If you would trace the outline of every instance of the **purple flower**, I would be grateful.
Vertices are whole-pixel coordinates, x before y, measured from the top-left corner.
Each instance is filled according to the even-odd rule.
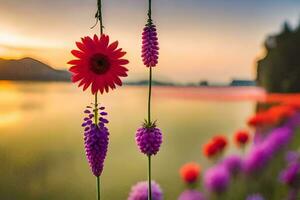
[[[148,182],[144,181],[145,182],[140,182],[135,185],[131,188],[131,191],[127,200],[148,200]],[[162,190],[161,189],[159,185],[154,181],[151,182],[152,200],[162,200],[163,198]]]
[[[277,128],[271,131],[267,137],[260,143],[254,145],[250,152],[245,159],[244,164],[244,170],[248,173],[253,173],[258,172],[263,169],[272,158],[272,157],[286,146],[290,141],[293,133],[291,129],[284,126],[284,127]]]
[[[298,111],[297,113],[293,115],[293,116],[289,118],[285,125],[288,127],[290,127],[292,129],[296,128],[300,126],[300,114]]]
[[[212,192],[219,193],[225,192],[230,182],[230,175],[227,169],[221,165],[209,169],[205,172],[204,177],[204,183],[207,189]]]
[[[300,157],[299,153],[295,151],[290,151],[286,153],[285,160],[290,163],[291,162],[295,162],[299,161]]]
[[[266,150],[268,150],[270,154],[272,154],[276,153],[288,144],[290,141],[293,133],[291,129],[286,127],[281,127],[273,130],[271,133],[265,140],[261,145],[265,146]]]
[[[137,130],[136,135],[136,142],[139,147],[141,152],[149,156],[154,155],[158,152],[162,143],[162,134],[160,129],[156,128],[155,123],[154,125],[150,127],[146,127],[145,125]]]
[[[93,121],[93,116],[91,115],[87,115],[89,116],[84,118],[84,123],[81,125],[85,128],[84,131],[84,138],[86,154],[90,167],[93,173],[96,177],[100,176],[103,170],[104,165],[104,161],[106,157],[108,146],[109,138],[109,134],[108,129],[105,127],[105,123],[101,121],[96,125]],[[89,106],[88,109],[83,112],[87,114],[91,113]],[[101,113],[98,114],[101,115]],[[96,111],[99,112],[101,111]]]
[[[298,162],[291,162],[286,169],[282,170],[282,172],[280,174],[279,178],[281,182],[291,187],[293,187],[297,188],[299,186],[300,178],[300,163]]]
[[[256,147],[252,149],[245,159],[243,168],[245,171],[245,172],[250,174],[258,172],[262,170],[266,165],[272,156],[269,151],[268,151],[262,146],[256,146]]]
[[[196,190],[186,189],[188,190],[186,190],[183,192],[181,194],[178,199],[179,200],[206,200],[206,199],[202,193]]]
[[[241,171],[243,164],[243,162],[240,156],[235,155],[231,155],[227,157],[222,161],[222,163],[221,164],[229,171],[231,175],[236,175]]]
[[[148,67],[155,67],[158,62],[158,56],[159,52],[158,51],[159,49],[158,44],[158,40],[157,36],[156,27],[152,22],[149,22],[145,27],[143,31],[142,38],[142,56],[144,65]]]
[[[247,200],[264,200],[264,198],[259,194],[251,194],[253,195],[249,195],[246,199]]]
[[[298,200],[298,196],[299,190],[298,188],[293,188],[295,189],[290,189],[288,195],[287,200]]]

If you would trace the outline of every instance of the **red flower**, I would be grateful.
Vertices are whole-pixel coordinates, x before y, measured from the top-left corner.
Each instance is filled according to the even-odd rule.
[[[248,120],[248,125],[254,127],[259,127],[263,126],[267,124],[273,123],[273,119],[269,116],[263,112],[259,112],[261,113],[258,113],[252,117]]]
[[[200,169],[201,171],[200,165],[199,165],[196,163],[190,162],[192,163],[188,163],[182,166],[180,170],[180,175],[184,182],[189,183],[194,183],[198,180],[200,173]]]
[[[99,39],[97,35],[94,35],[94,38],[86,37],[82,38],[82,42],[75,42],[79,50],[72,50],[71,53],[77,58],[67,63],[73,65],[69,70],[72,74],[72,82],[79,82],[79,87],[83,85],[83,90],[86,90],[90,85],[93,95],[99,90],[101,94],[105,91],[108,92],[110,88],[115,89],[117,85],[121,86],[122,84],[120,77],[126,77],[128,70],[123,66],[129,63],[129,61],[121,58],[126,54],[120,47],[118,50],[118,40],[109,45],[109,36],[103,34]]]
[[[218,149],[216,144],[212,141],[208,142],[208,143],[204,145],[203,150],[204,155],[209,158],[213,157],[218,153]]]
[[[209,158],[213,157],[218,154],[222,152],[227,145],[227,141],[226,137],[220,135],[212,138],[208,143],[204,145],[203,152],[205,156]]]
[[[265,111],[262,111],[258,113],[254,116],[249,119],[248,121],[248,125],[256,128],[258,127],[262,127],[278,125],[279,124],[283,121],[295,114],[295,108],[291,106],[285,105],[278,105],[280,106],[275,106]]]
[[[284,105],[278,105],[280,106],[276,106],[269,109],[268,112],[270,115],[274,117],[276,123],[279,123],[284,120],[290,117],[295,114],[295,110],[292,106]]]
[[[237,131],[239,132],[235,133],[234,138],[235,143],[239,146],[243,146],[247,144],[249,140],[250,136],[249,137],[249,132],[245,131]]]
[[[223,151],[224,149],[227,145],[227,141],[226,137],[225,137],[221,135],[217,136],[216,136],[212,139],[217,147],[218,151]]]

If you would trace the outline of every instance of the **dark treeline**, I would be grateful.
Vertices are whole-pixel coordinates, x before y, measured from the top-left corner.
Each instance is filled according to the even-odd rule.
[[[266,55],[264,58],[258,61],[257,72],[257,81],[258,85],[264,87],[268,92],[285,93],[293,93],[300,92],[300,23],[297,28],[293,29],[290,26],[287,22],[285,22],[282,31],[278,34],[269,36],[265,41]]]

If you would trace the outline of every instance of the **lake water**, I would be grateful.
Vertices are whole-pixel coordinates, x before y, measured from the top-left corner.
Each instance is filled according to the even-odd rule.
[[[92,102],[93,98],[88,92],[84,93],[74,85],[67,83],[24,83],[0,82],[0,200],[68,200],[86,200],[95,198],[95,179],[91,174],[84,155],[81,123],[85,106]],[[165,200],[174,200],[184,187],[178,175],[178,170],[183,163],[191,161],[198,161],[204,168],[208,164],[202,153],[202,144],[215,134],[226,134],[231,136],[236,129],[245,128],[245,120],[255,112],[256,100],[262,97],[263,92],[256,88],[189,88],[155,87],[153,95],[153,119],[157,119],[158,125],[164,132],[164,141],[160,152],[153,160],[153,178],[159,182],[165,193]],[[146,115],[147,87],[123,87],[99,98],[100,102],[106,107],[109,114],[110,143],[109,150],[102,178],[102,196],[104,200],[122,200],[126,198],[132,185],[147,178],[147,158],[138,151],[135,142],[135,131],[141,124]]]

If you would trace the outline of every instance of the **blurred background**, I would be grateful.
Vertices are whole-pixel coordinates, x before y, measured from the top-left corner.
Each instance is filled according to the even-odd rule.
[[[167,200],[175,199],[184,186],[180,181],[178,170],[183,163],[195,160],[205,168],[209,163],[202,154],[202,145],[215,134],[224,134],[230,137],[238,129],[247,129],[246,120],[256,112],[258,102],[266,101],[273,94],[291,97],[300,93],[300,1],[294,0],[211,1],[197,0],[153,0],[153,19],[158,28],[160,47],[159,65],[154,69],[153,114],[164,134],[164,141],[161,151],[153,160],[153,175],[163,188]],[[0,135],[0,199],[14,200],[92,199],[95,193],[94,178],[90,172],[84,153],[81,123],[85,106],[94,100],[88,92],[83,93],[75,84],[71,84],[67,63],[72,57],[70,53],[82,36],[98,34],[98,28],[91,29],[95,22],[96,0],[25,0],[0,0]],[[132,185],[147,178],[146,169],[146,157],[139,152],[134,139],[136,130],[146,116],[147,106],[147,72],[140,58],[141,32],[147,18],[147,1],[135,0],[103,1],[105,33],[109,34],[112,40],[119,40],[120,46],[128,53],[126,57],[130,60],[129,75],[125,80],[125,86],[100,97],[100,103],[106,107],[109,113],[110,145],[102,180],[103,198],[111,200],[126,199]],[[229,148],[227,152],[235,152],[235,148]]]

